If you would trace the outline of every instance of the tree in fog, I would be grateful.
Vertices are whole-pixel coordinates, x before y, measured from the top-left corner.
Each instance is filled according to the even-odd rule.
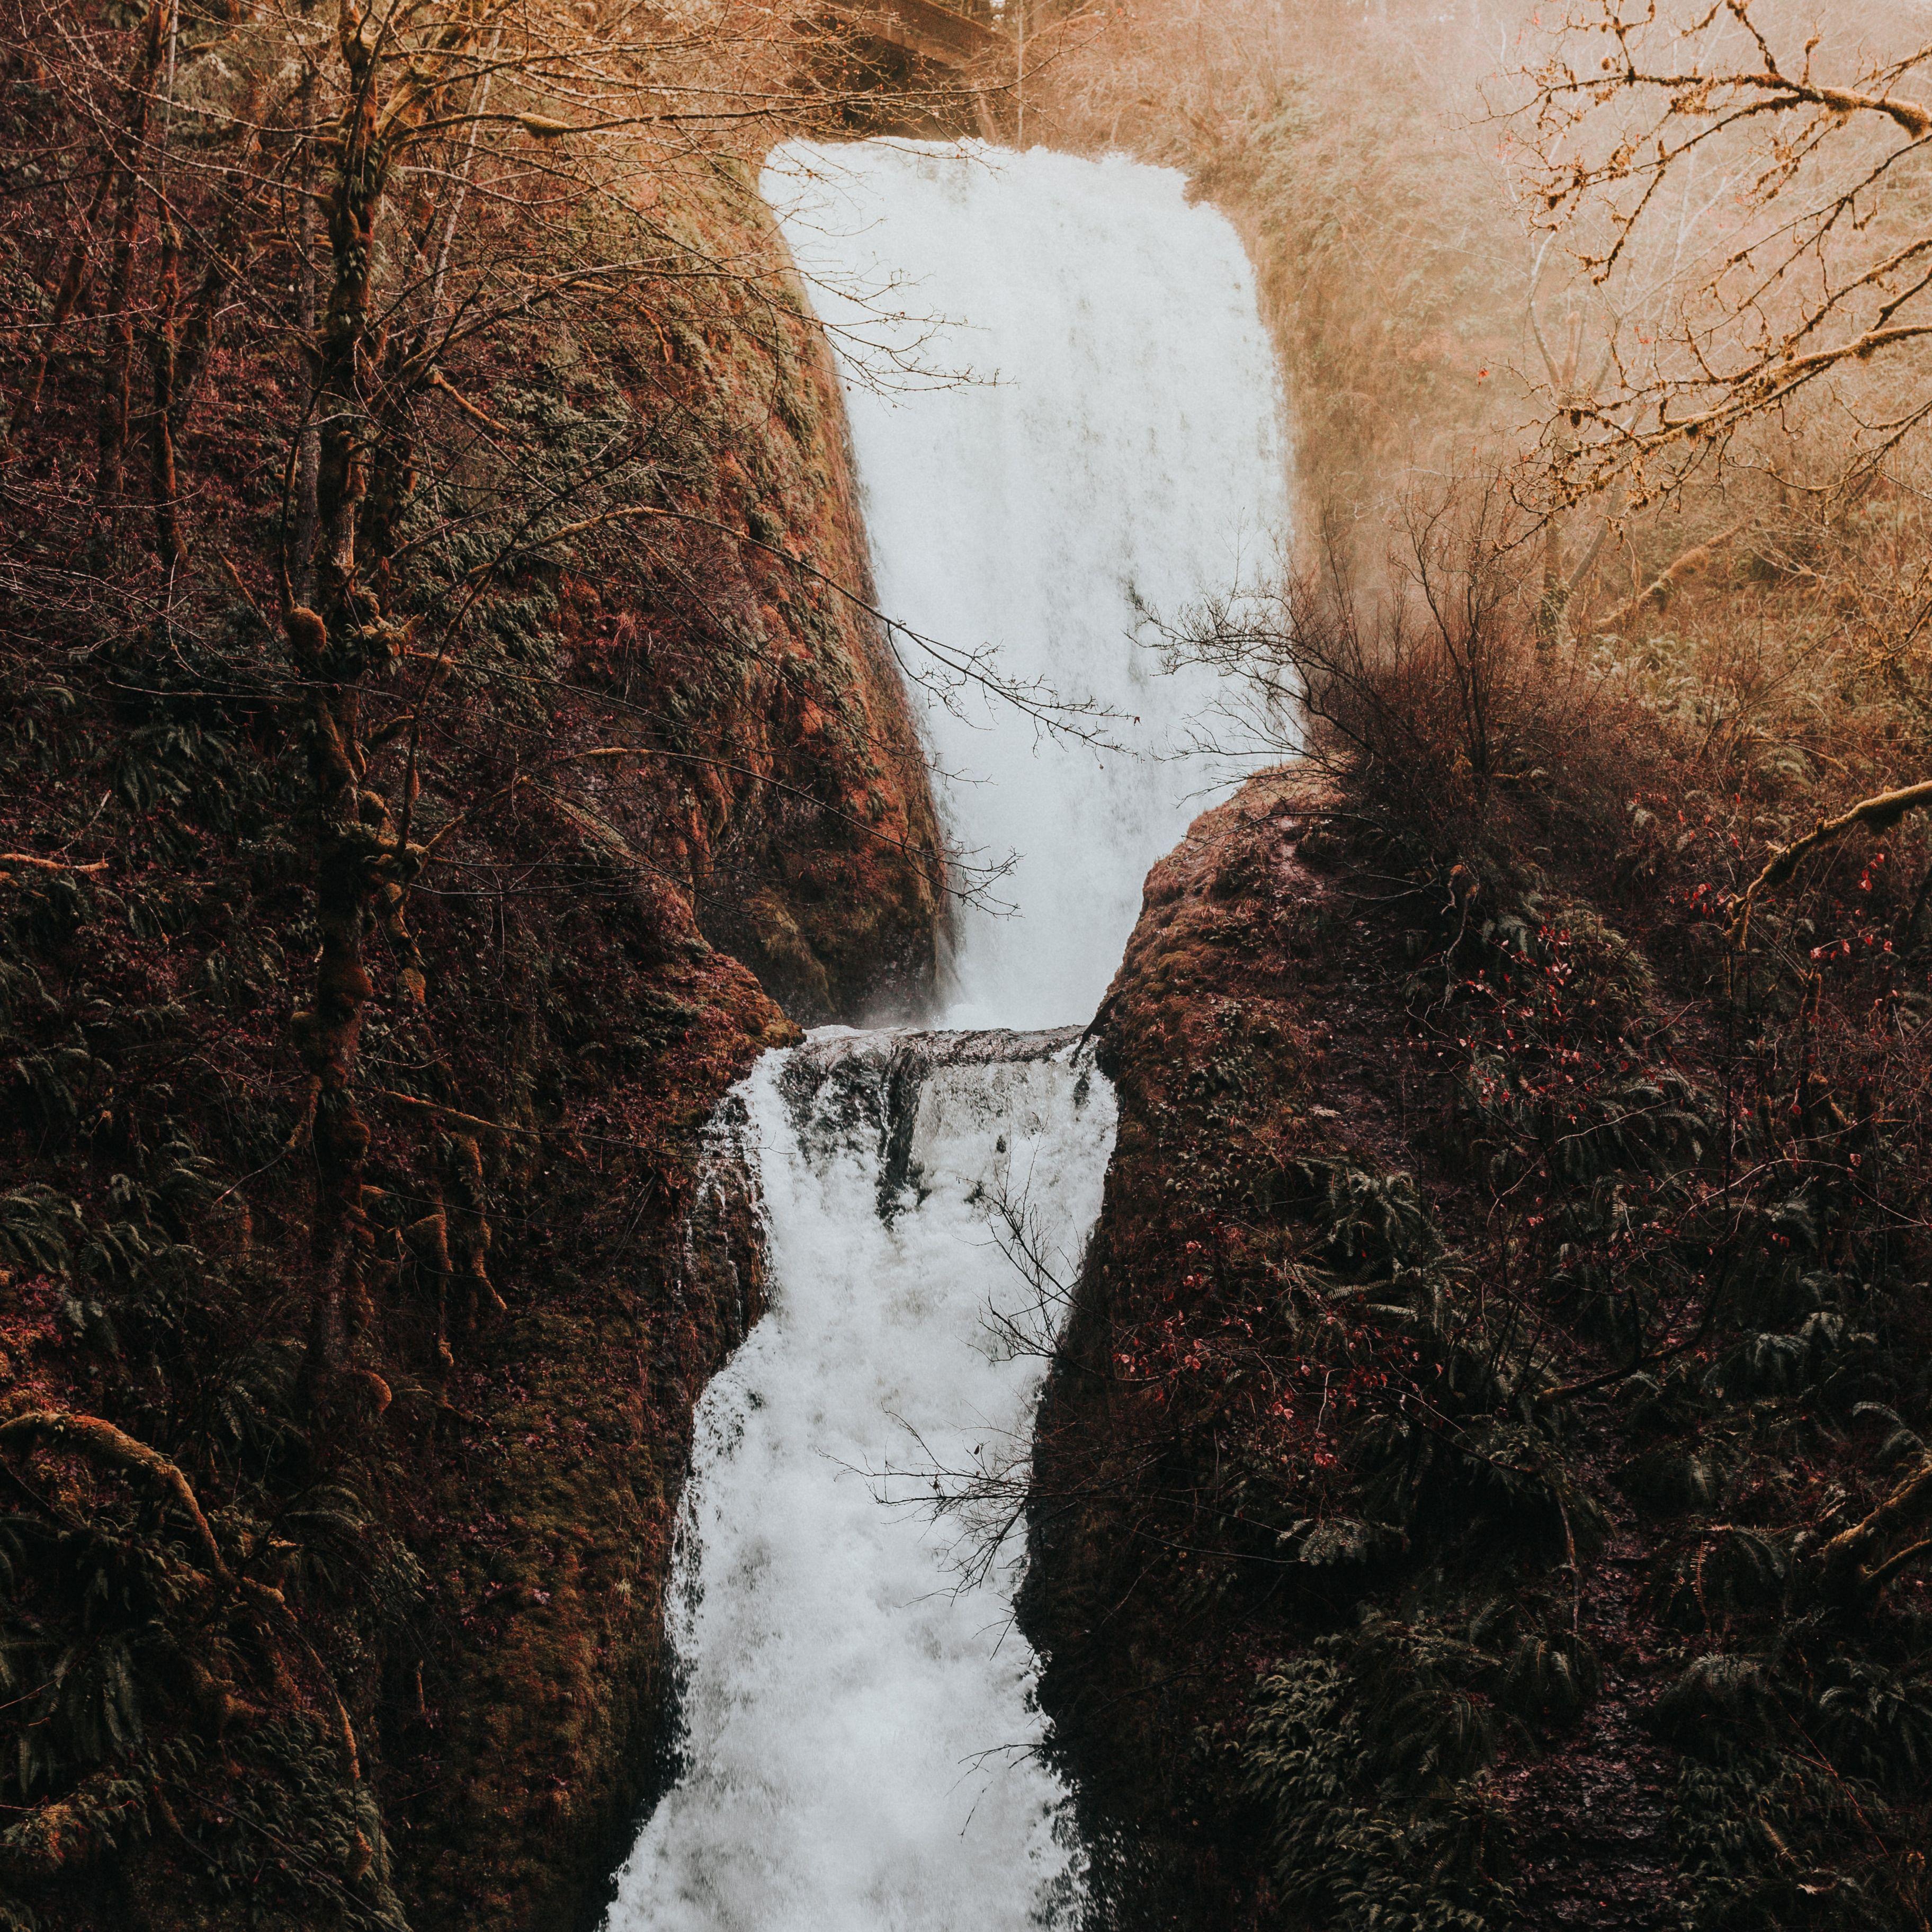
[[[1667,298],[1643,322],[1611,334],[1598,377],[1559,395],[1552,446],[1559,496],[1569,501],[1616,488],[1636,508],[1670,494],[1694,470],[1742,453],[1747,429],[1787,429],[1818,410],[1828,412],[1850,473],[1870,475],[1932,415],[1932,234],[1923,182],[1932,128],[1932,43],[1904,32],[1894,10],[1836,9],[1815,29],[1793,9],[1750,0],[1634,8],[1623,0],[1595,0],[1571,10],[1540,45],[1519,121],[1534,224],[1558,238],[1596,300],[1622,308],[1658,253],[1679,250]],[[1688,250],[1676,239],[1694,209],[1698,230]]]

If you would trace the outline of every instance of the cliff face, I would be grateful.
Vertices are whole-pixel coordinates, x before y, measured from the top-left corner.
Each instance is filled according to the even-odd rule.
[[[1156,1926],[1910,1925],[1922,1913],[1926,1792],[1916,1743],[1932,1712],[1924,1660],[1928,1304],[1916,1112],[1862,1019],[1900,970],[1874,946],[1849,984],[1796,1011],[1725,952],[1698,868],[1722,862],[1728,830],[1714,811],[1665,840],[1646,797],[1604,853],[1524,814],[1540,868],[1458,862],[1391,837],[1387,802],[1276,772],[1204,818],[1148,879],[1144,913],[1098,1022],[1121,1114],[1106,1198],[1038,1433],[1027,1622],[1046,1660],[1041,1696],[1087,1795],[1108,1924]],[[1852,883],[1808,916],[1882,916]]]
[[[686,527],[660,581],[677,586],[660,619],[645,616],[637,633],[644,704],[677,723],[666,734],[702,754],[681,773],[690,820],[672,830],[668,849],[709,938],[744,962],[800,1023],[916,1016],[930,995],[942,902],[940,836],[921,747],[889,640],[868,607],[875,602],[837,379],[795,285],[785,280],[773,291],[740,290],[722,318],[714,291],[700,289],[683,315],[674,295],[645,331],[635,322],[622,332],[626,393],[640,415],[667,424],[668,456],[694,482],[692,500],[720,528]],[[735,261],[782,252],[747,173],[717,170],[695,182],[684,220],[693,257]],[[622,632],[624,613],[603,614],[596,590],[577,625]],[[689,358],[704,374],[698,395],[665,374]]]
[[[647,1793],[662,1698],[662,1599],[694,1400],[758,1306],[758,1252],[745,1204],[704,1184],[700,1128],[727,1085],[796,1024],[917,1007],[930,983],[940,899],[934,810],[897,674],[872,619],[836,388],[778,268],[720,286],[700,265],[773,263],[777,243],[742,168],[697,160],[662,183],[666,274],[646,314],[574,306],[490,339],[458,385],[426,399],[456,429],[410,487],[437,494],[436,567],[458,577],[540,514],[574,528],[490,584],[460,656],[402,648],[364,700],[370,784],[408,804],[401,838],[425,854],[404,908],[369,921],[355,1092],[370,1138],[356,1221],[364,1292],[348,1305],[349,1369],[319,1392],[308,1369],[315,1102],[301,1057],[319,939],[317,890],[304,857],[304,687],[269,618],[289,440],[284,380],[243,330],[219,345],[178,449],[192,543],[175,569],[58,484],[88,452],[100,378],[88,324],[58,357],[7,476],[16,513],[0,760],[0,1450],[8,1486],[0,1925],[565,1927],[585,1919]]]

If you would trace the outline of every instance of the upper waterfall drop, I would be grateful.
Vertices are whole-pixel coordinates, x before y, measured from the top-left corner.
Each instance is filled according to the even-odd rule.
[[[1103,994],[1138,913],[1145,872],[1178,839],[1232,760],[1194,754],[1194,735],[1215,694],[1205,673],[1162,675],[1155,652],[1135,640],[1147,608],[1169,616],[1203,593],[1225,593],[1271,565],[1286,522],[1286,453],[1279,380],[1245,251],[1225,217],[1186,200],[1180,175],[1129,161],[953,144],[881,142],[838,146],[796,143],[776,151],[762,180],[839,358],[881,608],[894,620],[958,652],[991,647],[1003,680],[1098,704],[1109,749],[1054,739],[1008,702],[969,683],[946,701],[916,688],[949,836],[981,862],[1016,862],[986,896],[1013,909],[967,904],[955,920],[946,1024],[1036,1027],[1087,1019]]]

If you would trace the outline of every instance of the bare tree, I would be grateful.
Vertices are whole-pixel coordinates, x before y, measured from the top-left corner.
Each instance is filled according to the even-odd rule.
[[[1795,10],[1756,0],[1694,0],[1681,5],[1594,0],[1568,11],[1530,69],[1516,123],[1537,224],[1562,237],[1582,274],[1612,302],[1646,274],[1641,259],[1680,214],[1694,176],[1720,186],[1672,296],[1648,328],[1616,336],[1602,381],[1568,399],[1554,454],[1558,493],[1568,502],[1618,488],[1634,508],[1658,500],[1704,464],[1742,453],[1744,431],[1793,427],[1808,410],[1828,406],[1841,417],[1852,470],[1870,474],[1932,416],[1932,231],[1923,218],[1922,190],[1932,113],[1914,97],[1932,72],[1932,42],[1904,38],[1906,22],[1834,8],[1829,28],[1806,32]]]
[[[1586,314],[1573,298],[1564,316],[1560,351],[1552,348],[1539,314],[1539,294],[1549,238],[1537,254],[1526,302],[1526,320],[1548,381],[1552,410],[1550,430],[1557,473],[1562,475],[1574,460],[1576,446],[1571,418],[1607,375],[1616,345],[1614,327],[1607,328],[1594,372],[1586,377],[1582,368],[1586,346]],[[1538,646],[1548,651],[1569,641],[1570,607],[1581,586],[1598,562],[1612,524],[1606,512],[1580,561],[1570,556],[1570,530],[1575,506],[1559,498],[1548,507],[1542,520],[1542,583],[1535,622]]]
[[[131,638],[187,620],[180,581],[197,539],[176,450],[224,331],[289,404],[273,554],[202,560],[274,611],[308,774],[304,833],[321,946],[290,1037],[307,1079],[296,1139],[314,1158],[310,1360],[321,1386],[346,1359],[365,1298],[366,1082],[358,1069],[374,943],[398,962],[401,990],[420,1006],[427,992],[409,906],[448,846],[413,821],[436,726],[468,677],[492,606],[521,574],[655,547],[651,532],[680,530],[760,549],[803,585],[863,606],[867,588],[710,516],[650,461],[647,424],[591,430],[568,450],[487,406],[491,389],[548,329],[695,304],[699,327],[737,333],[776,358],[802,320],[781,249],[722,256],[676,212],[693,190],[755,198],[752,170],[774,138],[835,125],[854,101],[822,72],[828,26],[808,9],[730,1],[699,8],[555,0],[338,0],[316,10],[154,0],[136,34],[86,11],[53,22],[20,8],[7,37],[59,104],[41,172],[94,184],[71,215],[64,265],[10,412],[4,487],[44,534],[66,514],[52,436],[34,444],[49,368],[68,342],[98,347],[88,573],[76,584],[67,534],[12,560],[15,589],[84,598]],[[1093,735],[1099,724],[1048,691],[1005,681],[986,652],[920,637],[871,611],[904,670],[945,694],[974,682],[1022,706],[1047,728]],[[496,802],[529,796],[530,779],[576,756],[652,758],[649,744],[564,752],[536,743]],[[927,92],[979,97],[950,80]]]

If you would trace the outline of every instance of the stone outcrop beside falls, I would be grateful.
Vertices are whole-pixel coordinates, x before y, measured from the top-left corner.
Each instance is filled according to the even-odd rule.
[[[1726,1168],[1720,992],[1667,916],[1633,939],[1603,916],[1614,870],[1544,844],[1541,868],[1419,867],[1359,803],[1287,771],[1257,777],[1152,871],[1140,922],[1096,1025],[1120,1108],[1116,1156],[1036,1439],[1031,1567],[1022,1622],[1045,1659],[1040,1696],[1084,1794],[1104,1924],[1120,1927],[1562,1926],[1834,1923],[1816,1900],[1868,1898],[1879,1923],[1906,1924],[1918,1880],[1890,1850],[1924,1840],[1926,1789],[1912,1752],[1862,1714],[1880,1684],[1895,1716],[1924,1708],[1921,1450],[1866,1418],[1914,1412],[1928,1318],[1922,1273],[1860,1226],[1856,1102],[1816,1102],[1822,1154],[1762,1108],[1733,1145],[1773,1150]]]

